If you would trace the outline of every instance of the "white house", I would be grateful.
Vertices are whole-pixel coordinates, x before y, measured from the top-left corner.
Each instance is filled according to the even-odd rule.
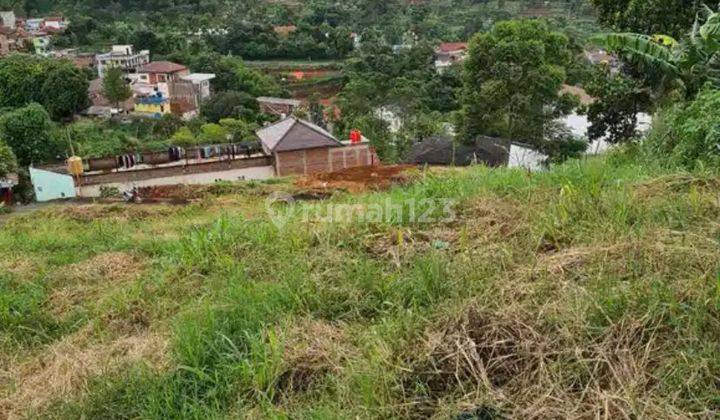
[[[139,69],[150,62],[150,53],[147,49],[136,53],[132,45],[113,45],[111,52],[100,54],[96,57],[99,77],[103,78],[108,68],[115,67],[120,67],[128,77],[132,78],[137,74]]]
[[[195,85],[199,94],[199,98],[201,101],[206,99],[211,96],[211,90],[210,81],[216,77],[216,74],[204,73],[193,73],[179,77],[183,80],[188,81]]]
[[[0,27],[12,29],[16,29],[16,17],[13,11],[0,11]]]

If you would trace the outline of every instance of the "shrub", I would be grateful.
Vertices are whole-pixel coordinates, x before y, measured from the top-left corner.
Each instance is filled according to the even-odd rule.
[[[660,160],[672,166],[680,166],[690,169],[707,167],[720,168],[720,115],[716,112],[720,105],[720,91],[705,88],[696,99],[690,102],[679,104],[659,112],[655,119],[651,130],[643,146],[643,151],[652,158]]]

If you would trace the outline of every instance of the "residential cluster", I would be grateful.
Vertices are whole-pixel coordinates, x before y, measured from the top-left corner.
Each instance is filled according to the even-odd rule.
[[[211,96],[210,81],[216,77],[212,73],[193,73],[184,65],[167,61],[150,61],[150,51],[146,50],[136,51],[132,45],[116,45],[108,52],[97,55],[95,60],[99,77],[90,84],[90,97],[94,105],[84,112],[90,116],[107,116],[118,113],[130,113],[134,115],[155,118],[168,114],[173,114],[185,119],[190,119],[198,115],[200,104]],[[103,95],[103,79],[110,68],[121,68],[124,77],[129,83],[133,93],[132,98],[120,104],[111,104]]]
[[[13,52],[25,52],[33,50],[38,54],[46,55],[50,44],[51,36],[66,30],[69,23],[63,16],[56,16],[40,18],[25,18],[17,17],[13,11],[0,11],[0,58]]]

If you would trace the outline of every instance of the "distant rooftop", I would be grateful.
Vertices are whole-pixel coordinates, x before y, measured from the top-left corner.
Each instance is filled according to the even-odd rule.
[[[466,50],[468,47],[468,42],[446,42],[441,44],[437,47],[438,52],[448,53],[450,52]]]
[[[140,73],[173,73],[187,70],[187,67],[183,66],[183,65],[167,61],[154,61],[156,62],[151,62],[141,67],[139,70]]]
[[[282,105],[300,106],[302,102],[300,100],[283,98],[269,97],[257,97],[257,102]]]
[[[181,76],[181,79],[193,82],[197,82],[208,81],[213,79],[217,76],[216,75],[211,73],[194,73],[183,76]]]

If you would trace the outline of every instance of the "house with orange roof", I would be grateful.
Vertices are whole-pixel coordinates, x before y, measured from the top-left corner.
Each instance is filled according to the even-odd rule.
[[[443,42],[435,49],[435,66],[438,71],[442,71],[446,68],[456,63],[463,61],[467,56],[468,42]]]

